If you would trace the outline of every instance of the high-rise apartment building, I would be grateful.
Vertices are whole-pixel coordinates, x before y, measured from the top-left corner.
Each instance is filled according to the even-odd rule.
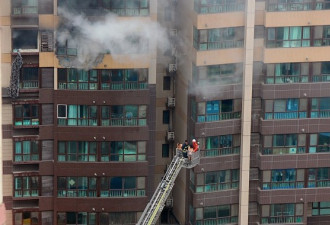
[[[2,125],[0,202],[5,204],[6,225],[119,224],[135,224],[162,177],[173,155],[176,143],[195,138],[200,142],[201,164],[192,169],[182,169],[159,221],[160,224],[186,224],[207,225],[230,224],[248,225],[267,224],[291,224],[326,225],[330,223],[330,0],[184,0],[2,0],[0,8],[1,71],[2,105],[1,109]],[[3,211],[0,204],[0,223],[3,221]]]

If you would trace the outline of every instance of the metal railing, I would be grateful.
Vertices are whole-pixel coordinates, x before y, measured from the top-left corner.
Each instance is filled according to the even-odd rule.
[[[240,146],[236,146],[238,147],[229,147],[219,148],[209,149],[201,150],[201,157],[212,157],[226,155],[236,154],[240,154]]]
[[[245,4],[243,3],[228,3],[230,4],[218,5],[196,6],[196,11],[201,14],[205,14],[220,13],[231,12],[240,11],[244,11],[245,7]]]

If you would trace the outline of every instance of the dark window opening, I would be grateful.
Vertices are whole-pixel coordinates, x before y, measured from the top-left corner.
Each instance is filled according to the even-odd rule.
[[[164,76],[163,79],[163,90],[170,90],[171,88],[171,77],[169,76]]]
[[[163,110],[163,124],[169,124],[170,122],[170,111],[169,110],[165,110],[164,112]]]
[[[17,29],[13,29],[12,34],[12,38],[13,44],[12,48],[15,49],[38,49],[38,30],[31,30]]]
[[[168,158],[169,156],[169,144],[162,144],[162,157],[164,158]]]

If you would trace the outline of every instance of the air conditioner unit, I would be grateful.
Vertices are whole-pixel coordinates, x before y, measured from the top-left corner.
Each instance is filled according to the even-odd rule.
[[[177,70],[177,64],[169,64],[168,67],[168,69],[170,73],[178,71]]]
[[[168,131],[167,134],[167,140],[170,141],[174,141],[175,135],[173,131]]]
[[[170,108],[174,108],[175,106],[175,98],[171,97],[168,97],[167,106]]]

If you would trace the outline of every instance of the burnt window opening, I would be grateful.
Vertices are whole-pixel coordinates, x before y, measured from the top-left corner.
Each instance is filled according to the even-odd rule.
[[[34,49],[38,49],[38,30],[34,29],[13,29],[12,34],[12,42],[13,44],[12,49],[30,49],[28,50]]]

